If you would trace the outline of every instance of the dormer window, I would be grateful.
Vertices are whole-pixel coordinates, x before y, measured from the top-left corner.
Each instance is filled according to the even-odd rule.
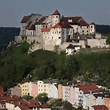
[[[71,19],[69,20],[68,21],[68,22],[72,22],[72,19]]]

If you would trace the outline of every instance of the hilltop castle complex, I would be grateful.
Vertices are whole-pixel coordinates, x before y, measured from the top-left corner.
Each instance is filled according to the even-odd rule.
[[[49,50],[54,51],[55,49],[56,48],[60,50],[65,50],[71,48],[75,49],[75,48],[79,49],[82,48],[86,48],[87,46],[92,47],[99,46],[104,47],[105,45],[105,39],[102,39],[100,34],[96,34],[95,24],[93,22],[89,24],[81,17],[66,17],[62,15],[56,10],[54,13],[48,16],[43,16],[40,14],[32,14],[28,16],[24,16],[22,20],[21,19],[21,24],[20,35],[15,38],[16,42],[22,42],[27,41],[31,46],[29,50],[31,52],[36,50],[39,49]]]

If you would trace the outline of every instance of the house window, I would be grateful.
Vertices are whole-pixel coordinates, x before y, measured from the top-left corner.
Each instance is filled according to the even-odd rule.
[[[61,39],[61,37],[58,38]]]

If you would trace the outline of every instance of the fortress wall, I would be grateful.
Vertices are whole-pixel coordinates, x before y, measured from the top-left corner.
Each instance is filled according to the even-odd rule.
[[[100,48],[104,47],[107,47],[106,43],[106,39],[87,39],[87,43],[91,48],[96,47],[100,47],[98,48],[102,47]]]

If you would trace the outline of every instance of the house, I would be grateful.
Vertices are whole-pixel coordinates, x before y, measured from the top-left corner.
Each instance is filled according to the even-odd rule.
[[[37,83],[35,82],[30,82],[30,96],[31,96],[35,98],[37,96],[38,92],[37,87]]]
[[[62,100],[67,101],[69,102],[70,96],[70,86],[64,86],[63,84],[62,89],[62,96],[63,94]]]
[[[80,46],[76,45],[69,44],[66,48],[66,53],[67,55],[71,55],[78,52],[80,50]]]
[[[20,85],[17,85],[15,86],[10,89],[11,91],[11,95],[15,95],[19,97],[21,96],[21,89]]]
[[[37,86],[38,94],[43,93],[47,93],[48,95],[49,91],[49,87],[50,83],[46,83],[42,81],[37,81]]]
[[[23,82],[20,84],[21,92],[21,96],[30,95],[30,83],[28,82]]]
[[[58,99],[58,84],[51,84],[49,87],[49,91],[48,96],[49,98],[53,98]]]

